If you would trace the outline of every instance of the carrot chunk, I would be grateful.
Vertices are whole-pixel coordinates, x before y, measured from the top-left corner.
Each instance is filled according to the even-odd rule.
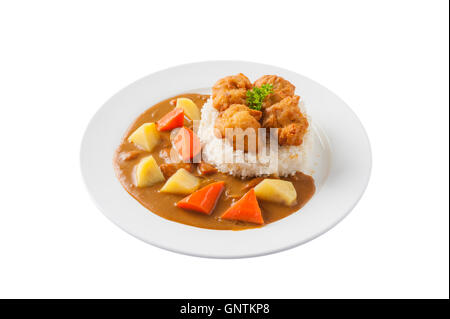
[[[201,145],[200,140],[196,134],[193,131],[186,127],[182,127],[177,133],[173,140],[173,144],[178,153],[181,157],[183,161],[187,161],[191,159],[199,154],[201,150]]]
[[[218,200],[224,188],[224,183],[225,182],[221,181],[210,184],[206,186],[186,197],[180,201],[176,205],[177,207],[189,210],[200,212],[208,215],[212,212],[215,207]]]
[[[178,127],[182,127],[184,122],[184,113],[183,109],[177,108],[175,108],[164,116],[158,121],[157,122],[157,129],[160,131],[165,131],[173,129]]]
[[[253,187],[239,200],[224,213],[221,217],[223,219],[236,220],[254,223],[259,224],[264,224],[261,211],[257,201],[255,193]]]

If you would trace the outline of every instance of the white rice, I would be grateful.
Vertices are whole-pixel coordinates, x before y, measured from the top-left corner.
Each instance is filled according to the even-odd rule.
[[[202,144],[202,160],[215,166],[221,172],[230,174],[235,176],[246,177],[261,176],[275,174],[281,176],[286,176],[291,175],[298,171],[308,171],[308,163],[306,156],[311,147],[312,140],[310,130],[305,134],[303,143],[299,146],[280,146],[278,149],[278,164],[275,157],[277,153],[262,157],[250,152],[245,153],[241,150],[234,151],[232,144],[225,139],[217,138],[214,134],[214,125],[219,113],[212,105],[212,101],[210,98],[201,109],[201,120],[197,132]],[[234,155],[234,160],[231,164],[223,160],[232,154]],[[302,113],[306,115],[303,102],[301,100],[300,105]]]

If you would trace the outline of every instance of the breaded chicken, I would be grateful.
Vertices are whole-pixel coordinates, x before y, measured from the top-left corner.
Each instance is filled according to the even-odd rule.
[[[279,128],[289,124],[297,121],[297,119],[303,117],[303,116],[298,105],[300,97],[296,96],[290,97],[290,96],[285,98],[281,101],[264,110],[263,123],[263,127]]]
[[[251,89],[252,85],[250,81],[244,74],[241,73],[236,75],[224,77],[216,82],[212,89],[213,106],[220,112],[225,110],[229,107],[234,104],[246,104],[246,96],[247,90]]]
[[[238,138],[242,138],[244,142],[244,151],[257,151],[257,144],[258,130],[261,126],[259,121],[262,115],[261,111],[253,110],[242,104],[234,104],[221,113],[220,114],[215,123],[215,131],[219,138],[226,138],[226,128],[237,129],[242,129],[242,132],[236,132],[233,136],[233,145],[234,149],[239,148],[236,142]],[[244,131],[251,128],[254,132],[255,142],[249,143],[248,138],[253,135],[246,135]]]
[[[309,124],[306,118],[303,116],[301,123],[292,123],[288,125],[278,129],[278,141],[280,145],[294,145],[298,146],[302,144],[304,136],[307,131]]]
[[[278,141],[280,145],[301,145],[303,142],[303,138],[309,126],[307,119],[302,113],[299,107],[299,96],[288,96],[279,102],[272,105],[264,110],[262,122],[262,126],[268,128],[278,128]]]
[[[293,96],[295,91],[295,86],[288,81],[281,77],[274,75],[265,75],[260,78],[254,82],[254,87],[260,87],[265,84],[271,84],[273,88],[273,93],[269,94],[265,99],[262,106],[264,108],[270,107],[272,105],[279,102],[283,99],[289,96]]]

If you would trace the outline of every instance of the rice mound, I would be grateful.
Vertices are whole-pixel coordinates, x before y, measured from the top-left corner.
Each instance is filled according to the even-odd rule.
[[[308,167],[306,156],[311,147],[312,140],[310,128],[305,135],[302,145],[298,146],[278,146],[278,162],[275,157],[277,153],[270,153],[268,149],[263,151],[268,152],[265,156],[257,156],[257,154],[249,152],[245,153],[241,150],[233,150],[233,145],[224,139],[218,138],[214,135],[214,125],[219,113],[212,105],[211,97],[204,105],[201,110],[201,119],[197,134],[202,144],[202,160],[215,166],[220,172],[244,178],[258,176],[265,176],[273,174],[281,176],[287,176],[295,174],[298,171],[306,171]],[[223,160],[228,157],[233,156],[234,160],[231,164]],[[299,105],[302,113],[306,115],[302,100]]]

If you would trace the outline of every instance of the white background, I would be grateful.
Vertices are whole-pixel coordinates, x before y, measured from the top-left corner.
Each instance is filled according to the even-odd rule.
[[[448,1],[219,1],[4,1],[0,2],[0,165],[0,297],[41,297],[252,298],[448,298],[449,294],[448,95]],[[367,129],[373,149],[373,172],[367,191],[353,212],[331,231],[307,244],[285,252],[258,258],[235,260],[214,260],[183,256],[153,247],[130,236],[108,221],[95,207],[84,187],[79,168],[79,145],[88,121],[102,104],[121,88],[148,74],[178,64],[215,59],[238,59],[277,65],[297,72],[319,82],[336,93],[353,108]]]

